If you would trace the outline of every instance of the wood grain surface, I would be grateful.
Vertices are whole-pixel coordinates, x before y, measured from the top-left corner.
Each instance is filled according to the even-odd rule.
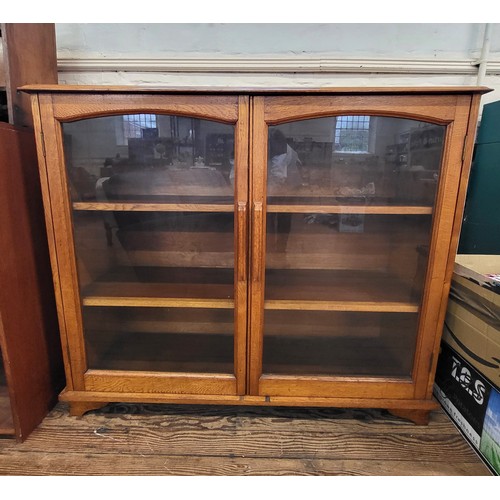
[[[312,213],[339,214],[388,214],[425,215],[432,214],[432,207],[422,206],[410,206],[366,205],[360,206],[338,205],[272,205],[270,203],[267,207],[267,213],[303,213],[307,214]]]
[[[4,361],[5,378],[9,391],[13,422],[17,438],[22,440],[38,424],[57,401],[57,395],[64,386],[59,337],[43,215],[33,133],[27,128],[18,127],[0,122],[0,284],[0,346]]]
[[[18,87],[29,83],[48,84],[58,84],[55,25],[52,23],[1,23],[3,48],[4,76],[7,95],[9,123],[20,126],[33,127],[33,121],[29,96],[17,91]]]
[[[425,423],[431,400],[431,388],[446,295],[444,286],[450,279],[451,242],[455,234],[458,189],[469,165],[463,165],[466,132],[472,133],[478,102],[471,94],[486,91],[478,88],[444,93],[443,89],[426,90],[406,89],[393,96],[395,90],[372,90],[363,95],[355,89],[308,95],[289,93],[285,95],[182,95],[136,91],[133,97],[115,88],[111,94],[102,88],[93,94],[75,87],[53,94],[41,89],[38,98],[43,135],[42,173],[48,182],[45,197],[54,230],[52,250],[56,260],[59,310],[63,320],[63,342],[68,345],[67,367],[68,383],[67,401],[75,403],[70,394],[88,395],[71,408],[75,415],[92,402],[120,401],[111,395],[138,397],[154,394],[170,397],[171,393],[192,395],[191,382],[201,396],[242,394],[240,404],[268,404],[279,398],[279,404],[312,404],[318,398],[332,406],[381,406],[395,411],[410,410],[400,414]],[[231,282],[192,281],[180,282],[105,280],[96,272],[105,260],[89,265],[99,246],[91,249],[85,266],[78,264],[73,243],[81,250],[78,220],[90,221],[100,215],[89,210],[75,210],[66,181],[61,122],[110,114],[146,111],[212,119],[237,125],[234,204],[223,209],[232,212],[237,207],[236,225],[226,226],[235,236],[232,247],[200,249],[190,234],[179,239],[163,261],[157,261],[159,244],[147,236],[139,238],[153,245],[145,249],[116,234],[133,266],[188,267],[193,253],[203,253],[209,260],[192,262],[196,268],[215,267],[231,272]],[[311,245],[309,229],[289,238],[288,231],[278,231],[281,211],[297,221],[313,207],[330,214],[319,198],[309,208],[300,198],[268,200],[267,184],[268,126],[302,119],[335,116],[339,113],[396,117],[422,120],[448,127],[434,211],[423,199],[422,206],[371,205],[366,217],[367,230],[371,219],[396,219],[400,221],[384,231],[385,241],[376,238],[370,247],[357,238],[355,255],[363,262],[366,255],[375,264],[371,273],[351,260],[344,260],[345,245]],[[85,373],[91,353],[85,349],[81,303],[88,309],[115,306],[186,308],[237,309],[234,349],[238,376],[237,385],[223,377],[217,382],[218,391],[205,391],[205,380],[187,379],[184,388],[176,386],[178,381],[163,379],[159,390],[156,376]],[[397,374],[384,372],[381,378],[294,376],[294,381],[271,370],[263,373],[264,314],[301,311],[333,312],[419,315],[415,354]],[[352,438],[339,439],[346,431],[342,429],[324,440],[313,435],[282,458],[298,458],[298,451],[321,458],[316,451],[322,446],[350,449]],[[139,221],[145,206],[133,204],[133,197],[143,191],[122,191],[115,204],[75,205],[79,208],[112,211],[121,218],[130,210]],[[156,192],[160,197],[145,208],[178,211],[186,205],[160,196],[173,194],[158,184]],[[204,456],[210,449],[194,432],[182,437],[184,447],[194,444],[195,454]],[[261,439],[251,431],[253,442],[241,450],[233,444],[228,456],[251,456],[251,447]],[[337,261],[323,270],[324,255],[314,249],[333,248]],[[208,205],[188,203],[190,211],[219,209],[218,200],[207,199]],[[407,238],[405,219],[422,219],[415,236]],[[352,208],[346,198],[336,212],[367,210],[356,205]],[[229,434],[213,435],[211,449],[224,444]],[[386,457],[393,434],[378,449]],[[432,213],[432,241],[415,238],[429,232]],[[331,269],[346,271],[349,286]],[[272,446],[276,439],[271,435],[261,446]],[[388,350],[392,357],[401,346],[396,343]],[[311,235],[314,239],[325,234],[315,228]],[[328,242],[344,242],[343,234],[337,239],[327,238]],[[399,442],[401,453],[412,445]],[[326,222],[331,226],[340,221],[338,216]],[[85,276],[80,296],[78,278]],[[231,214],[218,213],[217,218],[229,219]],[[287,253],[288,239],[296,251]],[[364,435],[355,450],[365,447]],[[268,216],[268,206],[275,206],[276,212]],[[428,265],[415,260],[429,256]],[[363,231],[364,240],[372,239],[369,231]],[[101,232],[101,245],[110,243]],[[199,195],[189,189],[183,196]],[[216,196],[228,197],[225,188]],[[261,403],[246,399],[262,397]],[[176,453],[176,443],[167,446]],[[298,353],[302,344],[295,341]],[[318,253],[319,260],[309,258]]]
[[[126,85],[122,86],[112,85],[63,85],[35,84],[33,85],[24,85],[20,90],[27,92],[82,93],[151,93],[196,93],[203,92],[209,94],[239,94],[248,92],[255,95],[264,94],[296,94],[300,95],[332,93],[341,95],[364,94],[379,94],[383,95],[398,94],[427,94],[472,93],[483,94],[491,91],[492,89],[480,86],[455,86],[397,87],[393,86],[377,87],[334,87],[302,88],[280,87],[268,88],[246,87],[216,87],[211,86],[199,87],[171,87],[163,86],[157,87],[135,86]]]
[[[252,408],[156,405],[111,405],[80,418],[69,417],[65,403],[60,403],[24,443],[17,445],[8,440],[0,440],[0,475],[225,475],[229,476],[286,475],[378,475],[385,476],[450,475],[469,476],[490,475],[488,470],[442,411],[432,412],[429,427],[419,427],[379,410]]]
[[[224,212],[229,213],[234,210],[234,206],[230,204],[184,204],[180,203],[174,204],[170,203],[116,203],[94,202],[74,202],[72,205],[74,210],[99,211],[153,211],[157,212],[166,211],[179,212],[177,211],[188,212]]]

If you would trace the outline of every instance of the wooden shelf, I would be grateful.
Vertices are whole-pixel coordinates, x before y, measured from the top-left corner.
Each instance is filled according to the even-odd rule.
[[[81,211],[135,211],[158,212],[222,212],[229,213],[234,212],[234,204],[198,203],[153,203],[131,202],[119,202],[115,203],[105,202],[90,202],[74,202],[72,206],[74,210]]]
[[[383,272],[367,272],[339,270],[314,270],[268,269],[266,276],[265,310],[306,310],[414,313],[419,312],[419,304],[413,300],[411,286]],[[82,302],[84,306],[105,307],[164,307],[187,308],[234,308],[233,270],[213,268],[142,268],[118,268],[105,274],[96,281],[84,287],[82,291]]]
[[[84,287],[82,291],[82,302],[83,306],[116,307],[154,307],[199,308],[214,308],[225,309],[234,307],[233,269],[195,268],[141,268],[118,268],[107,273],[98,280]]]
[[[314,213],[337,214],[369,214],[392,215],[431,215],[433,210],[431,206],[413,206],[379,205],[280,205],[267,204],[267,213]]]
[[[432,215],[433,208],[429,206],[364,205],[308,205],[268,204],[267,213],[299,213],[358,214],[403,215]],[[131,211],[154,212],[211,212],[230,213],[234,212],[234,204],[219,204],[197,203],[193,204],[183,203],[135,203],[129,202],[120,203],[98,202],[73,202],[73,209],[79,211]]]
[[[346,270],[316,270],[268,269],[266,275],[266,292],[264,305],[265,309],[274,310],[310,310],[409,313],[415,313],[419,311],[419,304],[412,299],[412,287],[395,277],[383,272]]]
[[[116,307],[167,307],[190,308],[217,308],[224,309],[234,307],[234,300],[226,299],[204,299],[189,297],[181,297],[175,296],[181,289],[181,287],[166,289],[163,286],[160,293],[165,294],[171,293],[174,297],[154,297],[150,295],[158,292],[151,286],[141,288],[135,286],[134,292],[138,295],[143,292],[145,296],[126,296],[114,290],[113,285],[102,290],[98,289],[95,295],[82,298],[82,305],[87,306]],[[194,295],[200,288],[199,286],[197,290],[189,290]],[[107,293],[109,295],[99,295],[99,292]],[[205,285],[205,289],[209,288]],[[210,287],[210,291],[214,290]],[[115,296],[111,296],[114,292]]]
[[[365,205],[293,204],[267,204],[267,213],[300,213],[357,214],[404,215],[430,215],[433,211],[432,206],[404,205]],[[81,211],[130,211],[153,212],[211,212],[230,213],[234,212],[234,205],[227,203],[158,203],[136,202],[99,202],[87,201],[85,202],[76,202],[72,204],[74,210]]]
[[[322,311],[353,312],[376,312],[399,313],[415,313],[420,310],[418,304],[407,302],[373,302],[351,301],[347,302],[339,301],[316,301],[298,300],[294,301],[280,300],[265,300],[265,309],[270,310],[299,310]]]

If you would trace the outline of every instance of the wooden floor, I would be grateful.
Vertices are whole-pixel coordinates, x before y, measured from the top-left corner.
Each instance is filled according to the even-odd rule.
[[[66,405],[61,402],[23,444],[10,439],[0,439],[0,475],[222,475],[226,476],[263,475],[369,475],[385,476],[408,475],[459,475],[466,476],[491,475],[488,470],[442,411],[432,412],[430,426],[418,426],[378,410],[307,409],[152,405],[112,405],[79,418],[69,417]]]

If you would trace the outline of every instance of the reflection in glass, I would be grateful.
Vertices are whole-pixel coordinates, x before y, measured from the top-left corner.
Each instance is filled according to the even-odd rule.
[[[233,193],[234,171],[234,126],[206,120],[168,115],[137,114],[95,118],[63,124],[65,155],[71,193],[73,201],[101,201],[197,202],[199,197],[212,196],[210,203],[231,202]]]
[[[95,211],[74,211],[74,224],[78,270],[83,308],[83,324],[90,368],[137,370],[170,370],[232,373],[232,326],[234,287],[234,262],[233,213]],[[154,310],[150,305],[162,305]]]
[[[276,374],[392,376],[409,377],[411,372],[428,257],[434,201],[438,183],[445,127],[401,118],[353,115],[303,120],[269,127],[267,182],[266,256],[263,373]]]
[[[371,116],[339,116],[298,121],[269,127],[268,202],[273,203],[307,203],[350,204],[352,198],[367,204],[410,205],[433,205],[439,173],[445,127],[407,119]]]
[[[335,151],[358,153],[369,153],[370,116],[361,116],[339,116],[336,118],[335,129]]]
[[[63,124],[66,168],[73,205],[73,221],[85,340],[89,368],[122,370],[233,373],[234,257],[234,126],[186,117],[149,114],[136,114],[96,118]]]
[[[130,284],[131,293],[139,293],[137,286],[142,283],[145,292],[161,294],[178,283],[179,293],[189,293],[188,284],[192,285],[193,293],[209,295],[220,289],[216,285],[228,287],[232,296],[234,260],[233,213],[167,212],[142,212],[120,211],[111,212],[91,211],[75,211],[73,217],[80,284],[84,297],[88,292],[88,287],[95,287],[100,283],[121,283],[116,293],[125,293],[127,289],[123,283]],[[217,296],[228,297],[225,290]]]
[[[410,376],[416,337],[418,315],[425,276],[431,221],[431,216],[407,215],[364,215],[355,227],[345,224],[342,218],[345,214],[278,214],[268,214],[265,290],[264,341],[264,373],[324,375]],[[286,228],[278,222],[285,216],[289,222]],[[327,309],[338,306],[345,312],[332,312]]]
[[[362,215],[352,221],[344,214],[279,213],[267,215],[266,271],[265,299],[378,301],[412,303],[421,295],[425,273],[431,225],[431,215]]]

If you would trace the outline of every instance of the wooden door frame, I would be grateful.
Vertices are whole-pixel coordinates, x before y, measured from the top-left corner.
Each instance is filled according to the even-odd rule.
[[[159,93],[130,95],[126,93],[113,94],[63,93],[40,92],[31,95],[36,127],[41,133],[36,137],[52,268],[56,292],[56,298],[67,380],[66,391],[74,394],[103,391],[113,393],[156,393],[232,395],[244,394],[246,383],[247,266],[248,142],[249,97],[193,94],[188,95]],[[104,370],[87,370],[81,303],[72,219],[72,205],[67,180],[63,146],[62,123],[83,119],[141,112],[186,116],[217,121],[235,125],[235,184],[234,199],[235,235],[234,239],[235,255],[234,307],[235,327],[234,341],[235,353],[234,374],[214,374],[143,372]]]
[[[271,398],[293,397],[300,398],[308,397],[343,398],[363,398],[407,400],[411,399],[423,401],[432,398],[432,386],[458,235],[465,196],[472,147],[477,117],[477,95],[465,94],[436,95],[416,93],[412,95],[318,96],[259,96],[253,98],[253,138],[250,169],[253,189],[251,226],[252,248],[250,282],[249,378],[249,394]],[[348,113],[363,115],[390,116],[424,121],[447,126],[441,171],[433,218],[431,244],[418,330],[413,371],[409,378],[316,376],[283,376],[262,374],[263,331],[265,276],[267,137],[269,125]]]

